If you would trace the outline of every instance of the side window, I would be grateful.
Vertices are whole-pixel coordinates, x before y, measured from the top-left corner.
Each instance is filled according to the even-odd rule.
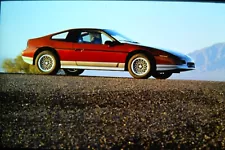
[[[102,44],[102,42],[101,33],[97,32],[82,32],[81,31],[80,36],[78,39],[78,43],[83,43],[98,44]]]
[[[102,33],[101,36],[102,40],[102,44],[105,44],[106,41],[112,41],[108,36]]]
[[[86,34],[82,36],[83,42],[89,42],[90,43],[91,42],[91,38],[89,33]]]
[[[66,40],[67,36],[69,32],[66,32],[58,34],[52,36],[52,39],[55,40]]]
[[[90,41],[90,34],[87,32],[81,32],[79,38],[78,39],[78,43],[90,43],[91,39]]]

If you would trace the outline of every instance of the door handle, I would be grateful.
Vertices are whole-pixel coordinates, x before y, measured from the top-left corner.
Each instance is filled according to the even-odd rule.
[[[81,48],[77,48],[77,49],[74,50],[76,51],[81,51],[85,50]]]

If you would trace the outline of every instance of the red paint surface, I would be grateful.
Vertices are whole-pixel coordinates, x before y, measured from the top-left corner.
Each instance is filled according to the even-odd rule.
[[[175,64],[173,59],[162,57],[157,56],[160,55],[165,55],[165,53],[164,52],[157,49],[153,49],[139,45],[125,44],[113,46],[109,47],[108,45],[100,44],[86,44],[70,42],[52,40],[50,39],[50,35],[39,38],[37,38],[28,40],[28,47],[23,51],[22,55],[25,56],[30,57],[34,57],[35,52],[41,47],[50,47],[56,50],[59,56],[61,61],[82,61],[103,62],[110,62],[125,63],[128,53],[137,50],[143,50],[151,54],[155,57],[156,63],[157,64]]]
[[[36,50],[36,48],[32,47],[26,49],[22,52],[22,56],[29,57],[33,57]]]

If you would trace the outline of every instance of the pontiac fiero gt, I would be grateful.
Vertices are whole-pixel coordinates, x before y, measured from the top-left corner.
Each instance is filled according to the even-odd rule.
[[[60,68],[68,75],[79,75],[85,70],[106,70],[125,71],[129,71],[132,77],[142,79],[152,76],[158,79],[165,79],[170,77],[174,73],[178,73],[195,69],[195,63],[190,57],[181,53],[165,49],[142,45],[113,30],[109,29],[83,28],[78,28],[74,29],[71,29],[28,40],[26,49],[22,53],[22,57],[25,62],[32,65],[36,65],[39,70],[44,74],[56,74]]]

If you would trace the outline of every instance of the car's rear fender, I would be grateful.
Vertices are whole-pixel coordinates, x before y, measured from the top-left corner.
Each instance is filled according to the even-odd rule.
[[[35,65],[35,62],[37,55],[43,51],[49,51],[53,53],[53,55],[54,53],[57,58],[60,64],[60,57],[56,50],[54,48],[50,47],[40,47],[40,49],[39,47],[35,53],[33,59],[34,57],[33,61],[33,65]]]

